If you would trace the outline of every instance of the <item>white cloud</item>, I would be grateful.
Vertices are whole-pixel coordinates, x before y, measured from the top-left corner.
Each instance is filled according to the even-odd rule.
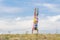
[[[30,19],[27,20],[27,19],[18,17],[17,18],[9,20],[8,19],[4,20],[0,20],[0,29],[7,30],[5,29],[9,30],[18,29],[23,29],[28,28],[32,26],[32,20]],[[26,19],[24,20],[22,19]]]
[[[48,15],[49,22],[50,21],[54,22],[60,19],[60,15],[56,16],[49,17]]]
[[[39,23],[39,25],[41,28],[39,29],[43,28],[41,29],[52,30],[56,30],[56,26],[58,28],[60,28],[60,24],[59,26],[60,22],[60,21],[57,21],[60,19],[60,15],[56,15],[58,16],[49,16],[48,18],[48,15],[46,19],[41,19]]]
[[[19,17],[16,18],[17,21],[22,19]]]
[[[9,20],[8,19],[4,20],[0,20],[0,29],[4,30],[8,30],[6,31],[10,30],[13,31],[13,30],[17,31],[14,29],[24,29],[29,30],[32,28],[33,22],[33,18],[31,17],[27,18],[29,17],[17,17],[17,18]],[[57,28],[55,27],[60,28],[60,21],[57,21],[60,19],[60,15],[56,15],[58,16],[50,16],[48,17],[47,15],[46,19],[44,18],[45,19],[40,19],[39,21],[39,25],[38,26],[39,30],[49,30],[47,31],[51,30],[55,30]],[[30,29],[26,29],[29,28],[30,28]]]

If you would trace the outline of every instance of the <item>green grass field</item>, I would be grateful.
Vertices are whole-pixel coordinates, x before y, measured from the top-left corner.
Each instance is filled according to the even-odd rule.
[[[0,34],[0,40],[60,40],[60,34]]]

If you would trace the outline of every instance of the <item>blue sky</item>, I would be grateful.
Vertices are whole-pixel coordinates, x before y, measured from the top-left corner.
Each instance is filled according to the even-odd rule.
[[[3,14],[1,14],[3,16],[4,13],[4,16],[8,15],[11,16],[12,14],[13,16],[32,16],[32,14],[34,10],[33,10],[35,7],[38,7],[40,12],[39,12],[40,14],[50,15],[51,16],[51,15],[59,15],[59,12],[58,12],[59,9],[60,9],[60,6],[59,5],[60,5],[60,3],[59,3],[60,1],[59,0],[54,0],[52,1],[52,0],[39,0],[37,1],[37,0],[3,0],[3,1],[1,1],[1,6],[5,6],[6,9],[8,7],[7,11],[9,9],[11,11],[12,9],[16,9],[17,10],[19,9],[20,11],[19,11],[13,14],[13,13],[9,13],[9,12],[3,12]],[[54,8],[55,7],[57,9],[56,11],[58,11],[56,12],[54,11],[54,9],[51,8],[51,9],[47,8],[48,6],[52,6]],[[9,9],[10,7],[11,9]],[[21,8],[21,10],[19,8]],[[49,5],[47,6],[47,5]],[[2,7],[4,9],[3,7]],[[28,10],[28,9],[30,9]],[[22,11],[21,10],[22,10]],[[51,10],[52,10],[52,11]],[[21,12],[20,12],[21,11]]]
[[[31,28],[24,31],[25,32],[28,30],[29,31],[31,32],[32,24],[33,24],[33,14],[34,14],[34,8],[39,8],[39,24],[38,25],[40,26],[38,27],[40,32],[41,31],[41,33],[43,32],[44,33],[44,31],[41,31],[41,30],[46,30],[47,33],[50,31],[50,33],[52,32],[52,33],[55,33],[55,30],[56,30],[56,26],[58,30],[60,29],[60,0],[0,0],[0,30],[2,33],[5,33],[9,31],[11,31],[11,32],[13,33],[13,32],[19,32],[22,29]],[[52,29],[54,32],[52,32]],[[60,33],[60,31],[57,32]],[[19,30],[17,31],[17,30]],[[12,32],[12,31],[14,31]],[[48,31],[47,30],[48,30]],[[22,33],[23,33],[23,32]]]

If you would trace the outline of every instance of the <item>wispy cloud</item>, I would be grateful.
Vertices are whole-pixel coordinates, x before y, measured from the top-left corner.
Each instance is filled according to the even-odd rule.
[[[20,12],[24,11],[24,9],[19,7],[12,7],[0,6],[0,13],[20,13],[18,12],[22,13]]]
[[[47,7],[50,11],[55,12],[60,12],[60,7],[59,9],[57,4],[43,4],[43,6]]]
[[[4,0],[0,0],[0,11],[1,15],[3,13],[20,13],[25,11],[25,7],[18,7],[12,6],[8,6],[4,4]],[[5,0],[5,1],[6,1],[7,0]]]
[[[42,6],[48,8],[49,11],[56,12],[60,12],[60,8],[58,4],[46,3],[34,3],[35,6],[40,6],[38,7]],[[58,7],[59,7],[59,8],[58,9]]]

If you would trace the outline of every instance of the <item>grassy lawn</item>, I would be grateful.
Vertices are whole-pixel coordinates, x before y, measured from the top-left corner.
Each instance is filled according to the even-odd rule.
[[[0,34],[0,40],[60,40],[60,34]]]

